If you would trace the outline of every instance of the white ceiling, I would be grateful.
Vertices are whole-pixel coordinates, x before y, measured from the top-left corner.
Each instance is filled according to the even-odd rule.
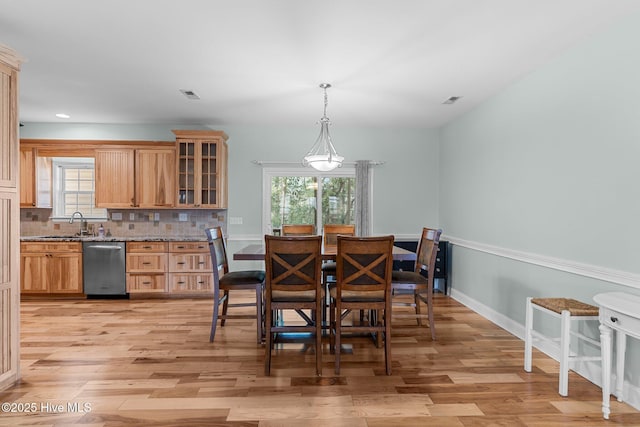
[[[480,102],[579,42],[640,9],[638,0],[320,0],[110,0],[101,2],[82,0],[0,0],[0,43],[9,46],[25,58],[20,78],[20,121],[25,122],[61,122],[53,115],[60,112],[71,114],[70,123],[155,123],[197,125],[236,125],[249,124],[310,125],[322,116],[323,95],[318,83],[330,82],[328,114],[335,126],[389,126],[436,127],[477,106]],[[193,90],[202,99],[189,101],[179,89]],[[454,106],[441,104],[449,96],[463,96]]]

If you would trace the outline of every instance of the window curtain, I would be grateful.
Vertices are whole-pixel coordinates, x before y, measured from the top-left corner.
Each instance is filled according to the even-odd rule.
[[[367,160],[358,160],[356,163],[356,186],[355,209],[355,216],[356,236],[371,236],[371,221],[370,202],[371,198],[370,189],[370,171],[371,163]]]

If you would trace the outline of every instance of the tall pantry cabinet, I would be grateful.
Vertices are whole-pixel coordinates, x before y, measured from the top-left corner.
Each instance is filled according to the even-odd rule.
[[[17,381],[19,374],[19,330],[20,276],[19,206],[20,202],[19,185],[19,153],[18,130],[18,73],[22,61],[15,52],[6,46],[0,45],[0,233],[1,237],[0,242],[0,390],[6,389]]]

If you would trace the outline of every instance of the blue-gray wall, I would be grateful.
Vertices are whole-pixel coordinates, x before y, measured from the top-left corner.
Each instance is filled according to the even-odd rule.
[[[522,334],[525,296],[569,296],[593,303],[594,294],[609,291],[625,291],[640,295],[640,101],[640,15],[636,15],[593,37],[520,80],[470,113],[443,127],[440,134],[440,222],[447,235],[461,244],[453,247],[453,294],[517,334]],[[627,382],[634,405],[640,406],[640,346],[632,342],[627,355]]]

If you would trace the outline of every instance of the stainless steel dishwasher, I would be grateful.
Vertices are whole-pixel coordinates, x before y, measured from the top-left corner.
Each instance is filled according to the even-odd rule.
[[[126,291],[125,252],[125,242],[87,241],[83,243],[83,269],[84,293],[89,297],[95,296],[97,297],[118,296],[125,297],[128,295]]]

